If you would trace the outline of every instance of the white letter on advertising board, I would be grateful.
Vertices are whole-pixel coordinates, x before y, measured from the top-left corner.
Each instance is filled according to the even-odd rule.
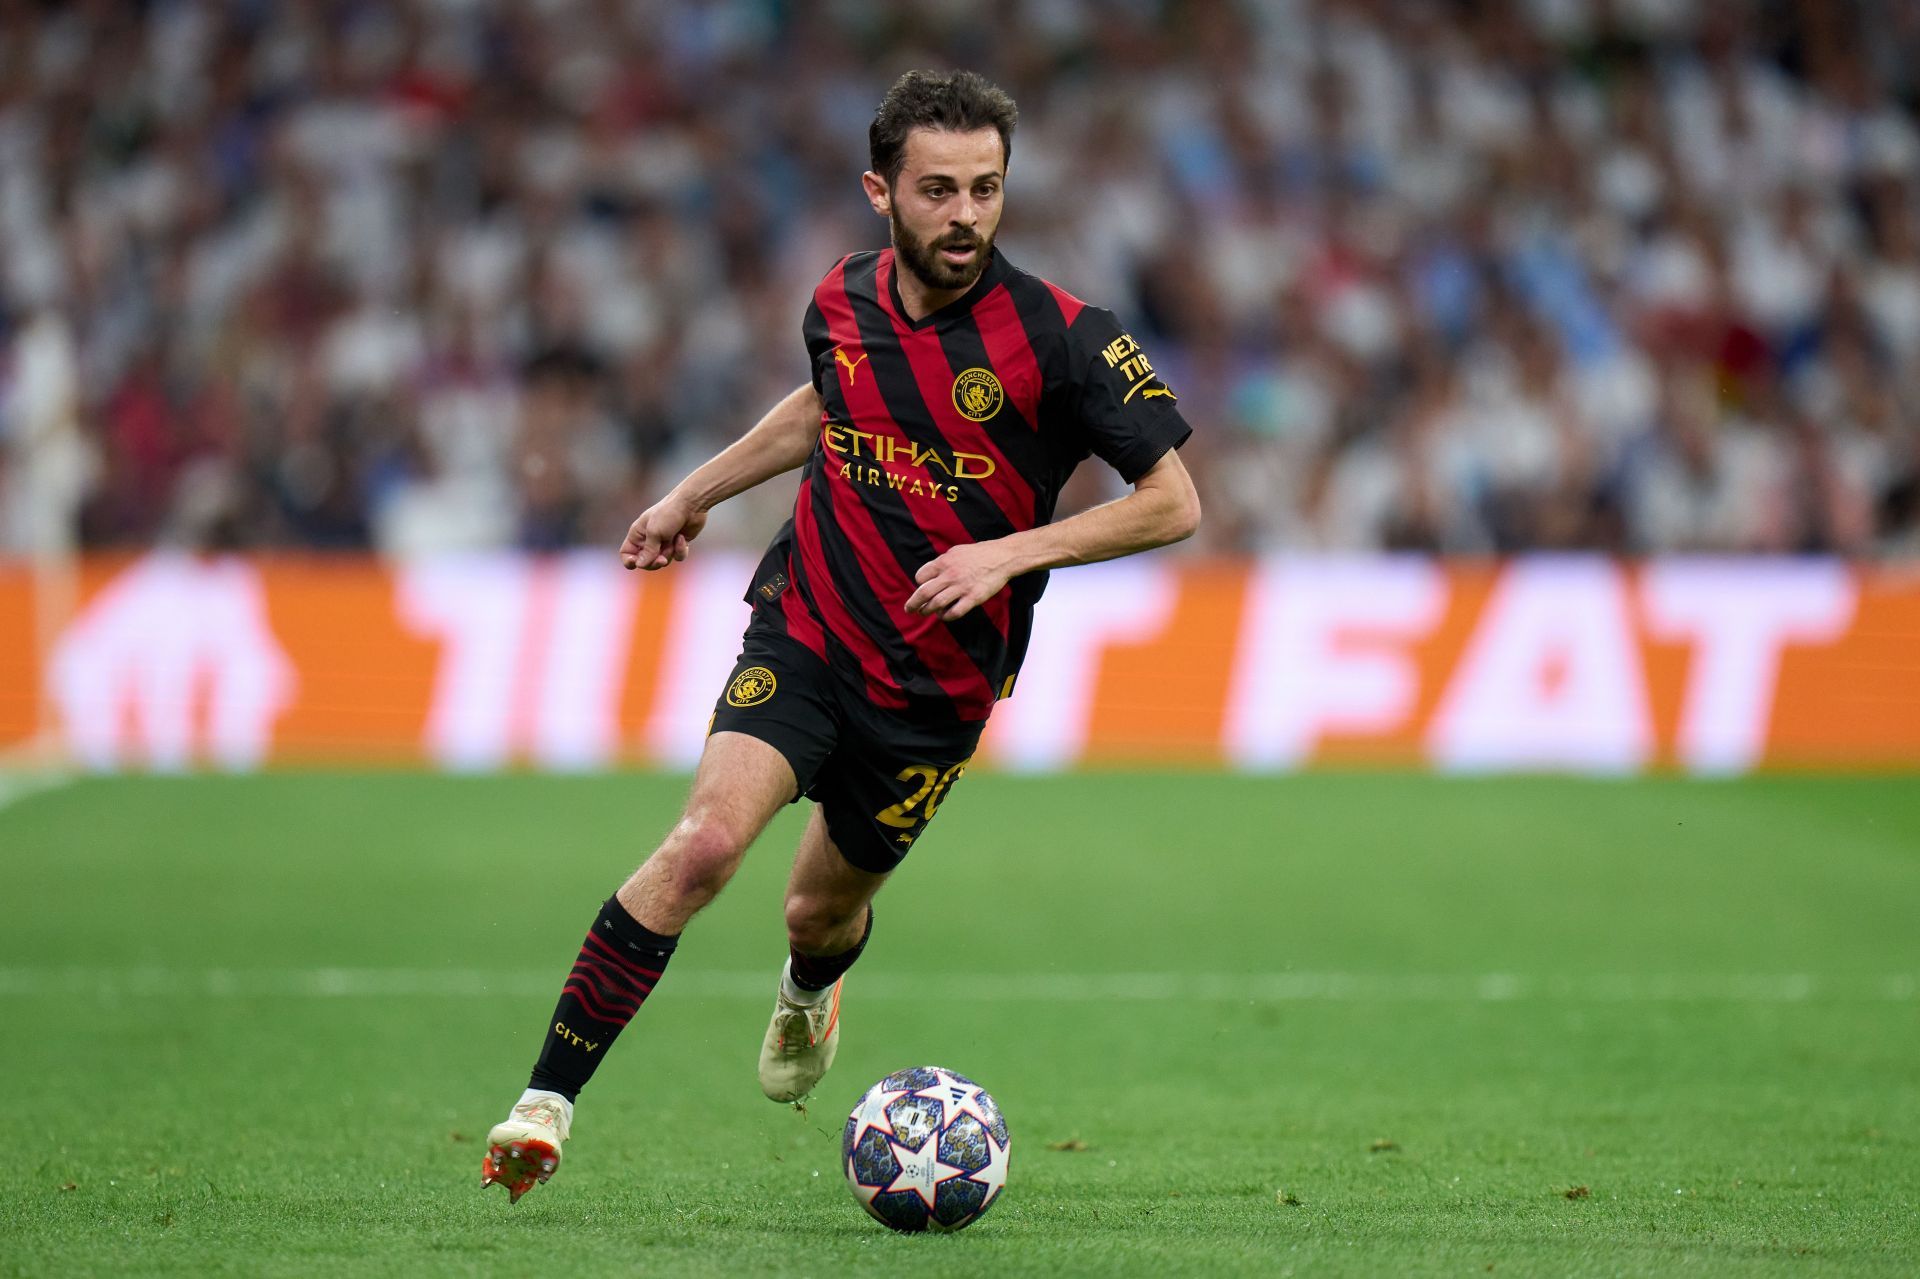
[[[1515,561],[1501,576],[1428,731],[1431,759],[1442,767],[1459,770],[1536,769],[1623,772],[1641,767],[1651,755],[1652,729],[1644,678],[1621,569],[1603,559],[1545,557]]]
[[[1101,652],[1110,645],[1146,642],[1165,631],[1178,591],[1168,568],[1150,563],[1105,563],[1053,576],[1036,611],[1031,642],[1012,697],[995,707],[982,747],[996,761],[1014,769],[1037,770],[1072,764],[1083,752],[1091,719]]]
[[[196,709],[205,706],[205,750],[223,769],[257,768],[267,753],[275,720],[291,700],[296,684],[294,672],[268,622],[264,592],[256,569],[237,558],[203,559],[162,551],[138,561],[107,584],[56,643],[47,675],[74,754],[89,768],[110,769],[135,760],[161,770],[185,769],[194,761]]]
[[[1855,585],[1844,566],[1831,560],[1743,561],[1677,560],[1653,564],[1646,569],[1641,590],[1650,634],[1664,640],[1690,642],[1694,648],[1680,718],[1677,753],[1690,771],[1731,774],[1751,768],[1763,756],[1783,648],[1789,644],[1822,644],[1839,639],[1851,622],[1856,604]]]
[[[536,611],[543,613],[536,683],[528,710],[533,757],[543,766],[563,770],[593,769],[611,763],[619,740],[618,713],[623,676],[633,630],[639,583],[634,575],[610,566],[606,553],[597,550],[572,552],[544,565],[535,594]]]
[[[1386,733],[1405,723],[1415,708],[1420,677],[1404,645],[1429,633],[1442,617],[1448,590],[1443,573],[1430,561],[1406,557],[1376,559],[1274,560],[1263,563],[1250,582],[1227,713],[1226,742],[1231,759],[1248,768],[1282,768],[1303,765],[1326,734]]]
[[[397,610],[403,624],[413,633],[441,643],[426,731],[426,749],[436,763],[455,770],[481,770],[502,767],[511,757],[516,698],[529,621],[528,598],[532,562],[513,555],[436,557],[406,564],[399,574]]]

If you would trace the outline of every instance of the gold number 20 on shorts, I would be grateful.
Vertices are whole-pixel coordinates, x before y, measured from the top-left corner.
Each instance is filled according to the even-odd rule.
[[[911,765],[899,772],[896,779],[902,781],[920,780],[918,789],[906,799],[876,814],[876,820],[892,827],[906,829],[931,819],[948,788],[960,778],[971,758],[960,761],[942,773],[935,765]],[[924,801],[925,805],[922,816],[917,819],[910,814]]]

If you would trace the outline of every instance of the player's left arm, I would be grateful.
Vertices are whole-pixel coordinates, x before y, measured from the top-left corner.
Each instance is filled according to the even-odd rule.
[[[1029,572],[1114,559],[1183,540],[1197,531],[1201,516],[1200,500],[1190,475],[1171,447],[1136,480],[1133,492],[1055,523],[982,542],[956,545],[920,568],[915,578],[919,585],[906,603],[907,612],[958,619],[1005,588],[1010,579]]]

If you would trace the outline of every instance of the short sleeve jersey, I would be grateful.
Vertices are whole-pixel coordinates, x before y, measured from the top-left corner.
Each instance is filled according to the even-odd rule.
[[[975,285],[960,299],[918,320],[910,319],[899,294],[893,250],[845,257],[817,286],[803,326],[814,382],[824,406],[817,443],[804,469],[793,517],[775,537],[747,594],[759,619],[811,648],[873,706],[919,715],[968,721],[985,719],[997,699],[1009,694],[1027,646],[1034,606],[1046,587],[1044,571],[1019,576],[985,605],[952,622],[906,612],[918,569],[955,544],[993,539],[1050,522],[1061,488],[1081,460],[1097,455],[1131,484],[1190,435],[1171,390],[1115,316],[1011,265],[996,251]]]

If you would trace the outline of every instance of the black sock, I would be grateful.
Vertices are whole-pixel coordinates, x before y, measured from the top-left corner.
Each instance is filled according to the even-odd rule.
[[[573,1101],[604,1058],[615,1037],[639,1009],[662,974],[679,938],[654,933],[632,918],[614,897],[604,903],[565,983],[529,1084],[530,1088],[555,1092]]]
[[[825,990],[835,984],[856,962],[870,937],[873,921],[873,911],[869,905],[866,924],[860,939],[849,949],[838,954],[825,956],[808,956],[790,946],[790,973],[795,985],[804,990],[815,991]]]

